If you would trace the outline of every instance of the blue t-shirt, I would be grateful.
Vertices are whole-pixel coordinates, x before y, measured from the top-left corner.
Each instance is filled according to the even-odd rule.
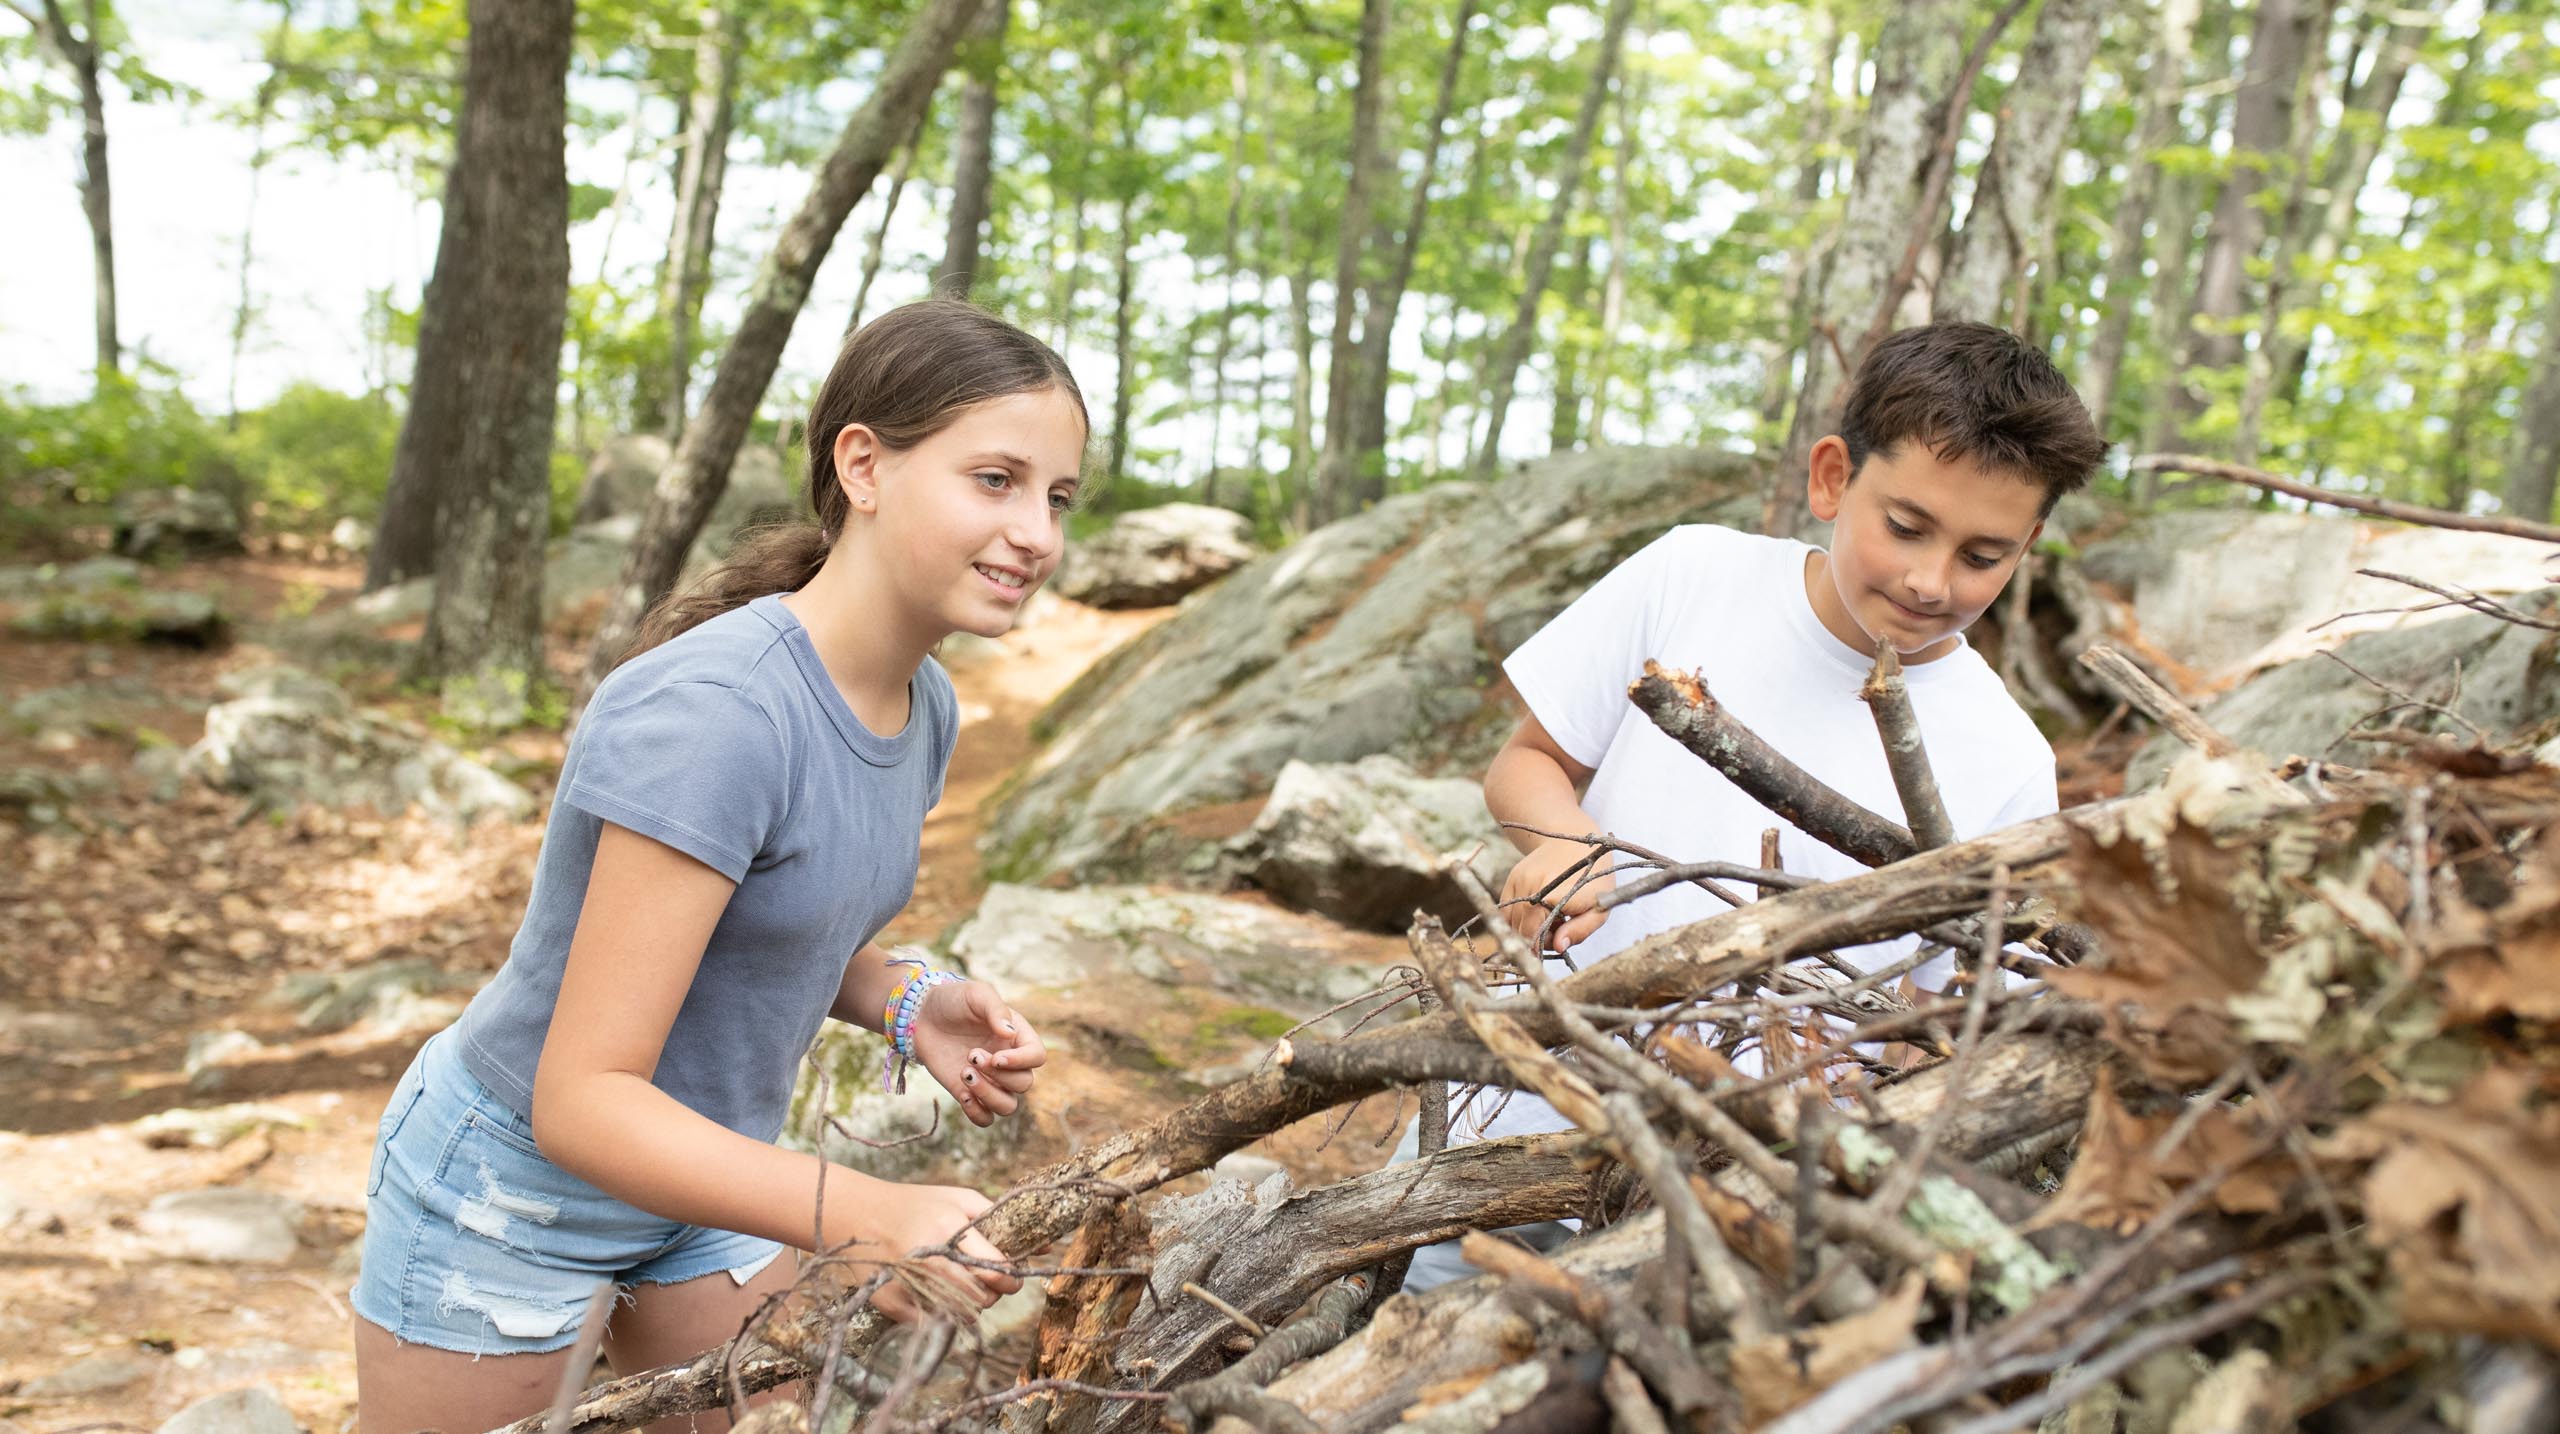
[[[737,882],[666,1040],[653,1084],[683,1104],[733,1130],[767,1141],[781,1132],[798,1064],[832,1005],[849,958],[882,930],[912,896],[924,816],[939,799],[959,720],[949,677],[929,658],[910,683],[910,720],[897,736],[881,737],[863,727],[824,668],[807,632],[775,595],[720,615],[617,668],[597,689],[567,752],[524,920],[505,964],[456,1022],[463,1062],[488,1090],[529,1116],[533,1084],[603,824],[608,821],[676,848]]]

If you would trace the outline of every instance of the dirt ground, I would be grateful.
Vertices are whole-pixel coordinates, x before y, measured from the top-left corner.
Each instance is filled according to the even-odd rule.
[[[431,1028],[386,1031],[369,1021],[315,1036],[276,995],[284,981],[390,959],[427,959],[468,987],[498,966],[521,913],[541,824],[490,820],[466,832],[427,819],[312,810],[271,816],[195,784],[162,801],[134,765],[146,747],[195,742],[220,675],[271,658],[246,641],[213,652],[0,637],[0,691],[10,698],[78,683],[119,695],[112,713],[64,746],[0,725],[0,767],[104,768],[110,788],[72,813],[78,830],[32,833],[0,824],[0,1434],[153,1426],[193,1400],[238,1384],[265,1384],[312,1431],[351,1429],[354,1391],[347,1308],[370,1144],[389,1087]],[[928,941],[972,909],[982,889],[974,848],[982,806],[1031,750],[1030,723],[1042,705],[1095,659],[1164,615],[1100,612],[1057,600],[996,654],[952,664],[964,722],[943,804],[928,821],[916,898],[886,939]],[[1061,1049],[1028,1112],[1019,1168],[1029,1171],[1195,1093],[1176,1071],[1109,1057],[1121,1019],[1102,1001],[1028,1012]],[[287,1196],[304,1208],[298,1253],[281,1265],[206,1264],[161,1255],[147,1212],[158,1196],[232,1186]],[[212,592],[234,613],[257,616],[346,602],[361,579],[355,566],[265,556],[206,561],[152,576],[151,583]],[[1263,1148],[1311,1176],[1382,1164],[1400,1113],[1371,1102],[1337,1132],[1328,1118],[1282,1134]],[[545,799],[564,746],[556,733],[510,736],[495,757]],[[157,1114],[238,1105],[243,1132],[194,1144],[141,1123]],[[235,1030],[259,1043],[222,1067],[218,1085],[192,1086],[183,1071],[191,1040]],[[360,701],[416,718],[428,708],[385,673],[349,682]],[[1250,1036],[1147,1035],[1209,1061],[1251,1058]],[[1345,932],[1337,956],[1384,963],[1401,944]],[[581,651],[591,613],[570,613],[553,634],[564,661]]]

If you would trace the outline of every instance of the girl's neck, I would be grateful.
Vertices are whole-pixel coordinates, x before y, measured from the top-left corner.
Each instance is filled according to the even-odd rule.
[[[880,565],[863,562],[840,540],[809,584],[781,599],[808,632],[821,662],[858,719],[869,729],[884,736],[901,732],[907,720],[909,682],[942,634],[909,630],[904,607],[883,581]]]

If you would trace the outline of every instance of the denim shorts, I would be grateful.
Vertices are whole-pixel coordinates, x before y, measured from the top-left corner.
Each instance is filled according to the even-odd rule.
[[[430,1038],[401,1079],[383,1116],[370,1166],[361,1267],[350,1301],[355,1313],[405,1342],[477,1355],[547,1352],[573,1344],[582,1315],[603,1286],[669,1285],[723,1272],[742,1286],[765,1268],[783,1248],[771,1240],[664,1220],[616,1199],[545,1159],[534,1141],[530,1121],[486,1090],[465,1066],[450,1031]]]

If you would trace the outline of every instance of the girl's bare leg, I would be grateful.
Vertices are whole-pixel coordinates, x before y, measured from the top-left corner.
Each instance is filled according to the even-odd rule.
[[[630,1302],[615,1312],[607,1331],[605,1350],[616,1373],[625,1375],[687,1360],[737,1335],[747,1320],[770,1298],[790,1288],[797,1271],[796,1253],[786,1250],[742,1286],[725,1271],[670,1285],[642,1284],[629,1289]],[[730,1426],[725,1404],[690,1416],[674,1416],[648,1426],[650,1434],[723,1434]],[[748,1400],[750,1406],[801,1393],[800,1386],[790,1385]]]
[[[418,1344],[402,1344],[382,1328],[360,1317],[353,1320],[358,1372],[358,1428],[361,1434],[412,1434],[425,1429],[450,1434],[477,1434],[548,1409],[571,1351],[479,1357]]]

